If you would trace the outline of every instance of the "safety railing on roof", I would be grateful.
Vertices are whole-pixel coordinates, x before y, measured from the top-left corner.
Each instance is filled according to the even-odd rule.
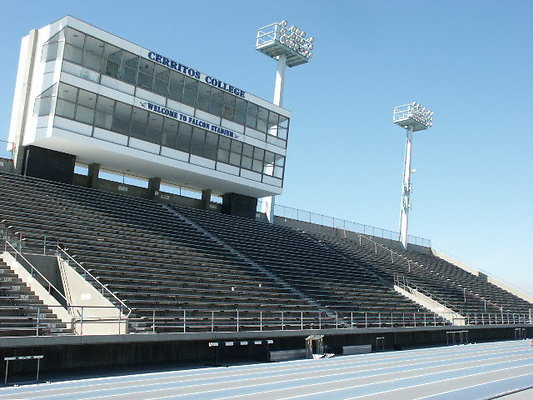
[[[398,241],[399,236],[398,232],[346,220],[308,211],[276,204],[274,211],[275,217],[291,219],[315,225],[320,231],[320,227],[331,228],[353,232],[391,240]],[[408,239],[408,243],[426,247],[431,247],[431,241],[425,238],[409,235]],[[327,233],[325,231],[321,233]]]

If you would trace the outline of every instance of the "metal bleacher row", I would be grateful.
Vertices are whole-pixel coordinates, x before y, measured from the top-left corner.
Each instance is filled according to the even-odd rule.
[[[381,252],[375,252],[369,247],[343,239],[311,235],[291,228],[203,210],[166,205],[156,201],[0,172],[0,216],[12,237],[19,237],[21,248],[31,252],[59,244],[86,269],[132,310],[129,328],[132,332],[171,332],[185,330],[185,319],[190,331],[208,324],[214,330],[223,330],[225,326],[240,324],[240,329],[283,329],[287,327],[316,328],[316,314],[338,327],[353,324],[354,312],[364,316],[364,323],[359,319],[355,326],[391,326],[405,323],[406,316],[416,324],[447,324],[444,319],[397,293],[393,287],[395,275],[400,275],[449,303],[455,309],[467,312],[500,312],[495,305],[505,301],[509,310],[523,311],[528,303],[498,288],[490,289],[466,276],[463,281],[473,286],[468,293],[458,288],[456,281],[462,279],[462,272],[444,270],[456,266],[431,264],[429,260],[416,259],[420,263],[407,266],[403,257],[393,263]],[[1,281],[0,288],[14,307],[2,310],[2,318],[12,312],[31,316],[29,303],[7,293],[10,285]],[[66,328],[55,321],[51,326],[59,334]],[[36,296],[30,295],[23,298],[37,304]],[[429,278],[428,268],[439,270]],[[40,310],[43,316],[50,317],[52,312]],[[491,298],[488,304],[477,293]],[[414,260],[419,255],[405,253]],[[446,273],[454,278],[446,281]]]

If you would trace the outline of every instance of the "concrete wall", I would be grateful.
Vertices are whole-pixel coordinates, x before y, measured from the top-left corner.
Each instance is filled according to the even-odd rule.
[[[456,326],[464,326],[466,321],[465,317],[441,304],[435,300],[414,289],[406,290],[395,284],[394,288],[398,293],[435,313],[450,322]]]
[[[371,345],[375,349],[377,337],[384,337],[384,348],[389,349],[397,349],[446,344],[446,332],[452,330],[462,330],[466,328],[441,327],[433,328],[423,328],[370,329],[275,332],[245,332],[230,334],[170,334],[148,335],[127,335],[100,337],[70,337],[6,338],[0,341],[0,357],[19,355],[43,354],[42,371],[45,380],[47,371],[54,372],[76,368],[85,368],[89,370],[106,366],[148,366],[155,363],[185,363],[214,363],[215,357],[214,349],[208,346],[209,341],[224,340],[239,340],[274,339],[268,350],[292,350],[305,349],[305,338],[311,334],[325,334],[324,343],[328,350],[340,354],[343,346]],[[218,361],[220,365],[226,362],[266,360],[267,348],[263,346],[219,346]],[[469,341],[474,342],[515,339],[514,330],[516,326],[465,327],[469,330]],[[14,373],[24,371],[33,372],[35,367],[29,363],[13,363],[9,369]],[[533,326],[524,326],[528,337],[533,337]],[[0,376],[4,373],[4,365],[0,363]]]
[[[127,317],[97,289],[91,284],[79,273],[65,261],[58,257],[58,262],[65,290],[65,294],[70,303],[74,306],[74,312],[76,317],[75,330],[76,334],[91,335],[98,335],[121,334],[126,333]]]
[[[36,278],[32,277],[31,273],[8,252],[3,252],[1,257],[10,268],[30,289],[43,303],[44,305],[49,307],[52,312],[63,322],[69,326],[72,321],[72,317],[59,301],[51,295],[48,291]]]

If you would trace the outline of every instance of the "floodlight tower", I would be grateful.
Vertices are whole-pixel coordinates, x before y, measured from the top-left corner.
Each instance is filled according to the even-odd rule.
[[[399,239],[405,249],[407,247],[408,237],[408,218],[411,205],[410,197],[411,191],[411,159],[413,132],[425,130],[432,126],[433,116],[434,113],[415,102],[393,108],[393,123],[407,130],[406,146],[404,162],[404,168],[401,203],[399,235]]]
[[[306,33],[295,26],[288,27],[288,22],[284,20],[258,29],[256,41],[256,49],[262,53],[278,61],[277,66],[273,104],[281,107],[283,103],[283,98],[285,78],[285,70],[287,66],[292,67],[307,63],[312,56],[314,38],[310,37],[306,38]],[[268,218],[269,222],[273,222],[274,216],[274,210],[275,198],[273,196],[263,198],[262,210]]]

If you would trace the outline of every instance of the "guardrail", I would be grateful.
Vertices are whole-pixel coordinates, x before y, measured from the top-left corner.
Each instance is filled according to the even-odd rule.
[[[21,263],[22,266],[27,269],[33,279],[36,279],[41,285],[47,289],[48,293],[56,299],[59,303],[63,302],[66,307],[71,305],[68,299],[64,296],[62,292],[53,285],[31,262],[6,238],[4,238],[4,251],[12,254],[13,258],[17,261],[22,260],[25,264]]]
[[[86,280],[89,276],[103,295],[106,293],[112,297],[119,304],[121,313],[125,311],[127,312],[126,318],[132,313],[132,309],[129,307],[121,300],[111,291],[109,290],[107,286],[103,284],[95,277],[84,267],[69,254],[68,254],[66,250],[62,248],[58,245],[56,245],[57,252],[57,256],[61,257],[66,256],[68,262],[73,262],[77,268],[81,269]]]
[[[399,236],[398,232],[359,223],[312,212],[291,207],[275,204],[274,215],[281,218],[286,218],[326,227],[349,231],[396,241],[398,241]],[[425,238],[409,235],[408,238],[408,243],[427,247],[431,247],[431,240]]]
[[[412,328],[446,326],[455,326],[442,318],[432,313],[413,312],[375,312],[371,311],[335,312],[306,311],[290,310],[277,311],[228,309],[224,310],[194,309],[171,309],[149,308],[135,309],[128,319],[122,318],[119,312],[116,317],[98,318],[94,309],[108,309],[113,307],[87,306],[69,306],[71,313],[80,316],[72,321],[71,332],[57,331],[57,324],[48,323],[39,318],[39,310],[35,317],[29,317],[25,326],[3,324],[0,335],[7,336],[12,329],[12,336],[23,330],[26,336],[59,335],[72,335],[76,323],[78,335],[84,336],[86,331],[94,332],[98,330],[98,326],[107,327],[116,324],[118,334],[129,334],[150,333],[154,334],[171,333],[234,332],[288,331],[317,329]],[[464,315],[458,326],[533,324],[531,315],[515,313],[472,313]],[[56,306],[46,306],[53,312]],[[0,306],[0,310],[9,308]]]

